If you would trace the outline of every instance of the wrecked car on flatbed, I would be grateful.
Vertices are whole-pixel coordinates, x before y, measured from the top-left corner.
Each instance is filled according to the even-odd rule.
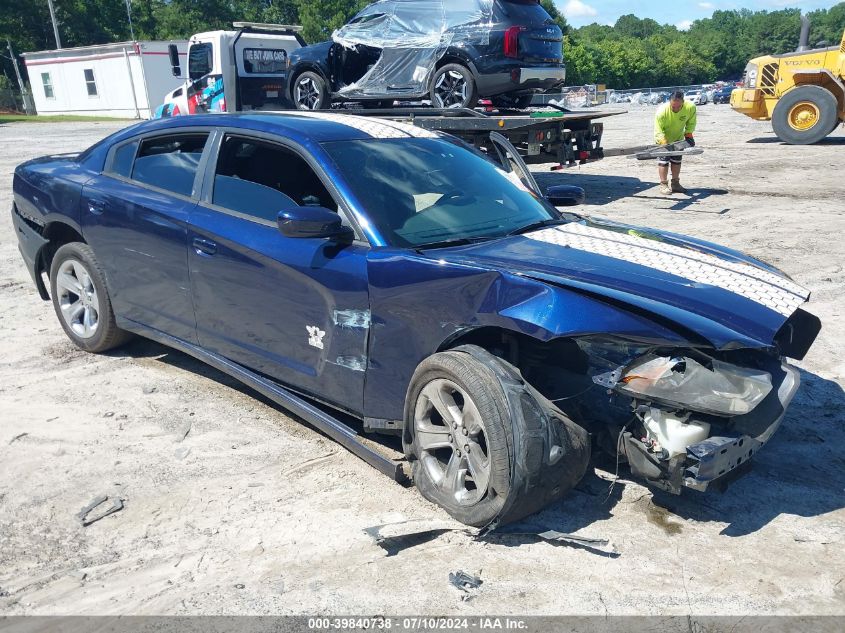
[[[556,208],[580,200],[573,188],[540,190],[516,151],[504,138],[494,139],[496,151],[485,155],[451,136],[391,121],[326,113],[281,114],[208,115],[158,120],[126,128],[78,155],[43,157],[16,168],[12,214],[22,256],[43,299],[51,299],[62,328],[78,347],[96,353],[118,346],[134,333],[180,349],[241,380],[295,413],[380,469],[397,477],[400,469],[341,419],[357,417],[364,431],[399,434],[419,492],[464,523],[486,527],[519,519],[564,496],[586,472],[593,449],[626,459],[633,473],[666,490],[705,489],[741,470],[773,434],[797,388],[799,374],[784,358],[802,359],[819,332],[819,320],[801,309],[810,293],[773,267],[740,253],[689,237],[582,217]]]

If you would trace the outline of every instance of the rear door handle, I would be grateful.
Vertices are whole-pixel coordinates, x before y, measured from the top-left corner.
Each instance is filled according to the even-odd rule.
[[[217,244],[212,241],[195,237],[192,241],[193,246],[198,255],[214,255],[217,251]]]
[[[104,201],[96,199],[88,199],[88,208],[89,212],[95,215],[102,215],[105,211],[106,205]]]

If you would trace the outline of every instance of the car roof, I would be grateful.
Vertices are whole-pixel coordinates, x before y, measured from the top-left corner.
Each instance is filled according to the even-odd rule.
[[[369,117],[327,112],[292,112],[273,113],[205,114],[170,117],[146,122],[128,129],[116,141],[140,134],[161,130],[188,131],[192,128],[219,127],[237,128],[280,135],[300,143],[376,139],[415,138],[439,138],[438,134],[408,124]]]

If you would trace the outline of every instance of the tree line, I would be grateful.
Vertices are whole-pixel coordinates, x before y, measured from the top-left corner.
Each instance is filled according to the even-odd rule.
[[[800,29],[800,10],[754,11],[747,10],[715,11],[711,17],[695,21],[687,31],[631,15],[621,16],[613,26],[594,24],[572,29],[551,0],[540,0],[565,33],[564,49],[570,85],[601,83],[615,89],[696,84],[740,77],[748,60],[761,54],[787,52],[797,48]],[[306,42],[322,41],[371,0],[131,0],[132,26],[136,40],[184,39],[196,32],[230,28],[233,20],[302,25]],[[129,40],[131,36],[125,0],[53,0],[63,46],[70,47]],[[4,40],[9,39],[16,53],[56,48],[47,0],[0,0],[0,42],[3,47],[1,83],[14,75]],[[813,22],[810,43],[839,44],[845,26],[845,2],[807,14]]]

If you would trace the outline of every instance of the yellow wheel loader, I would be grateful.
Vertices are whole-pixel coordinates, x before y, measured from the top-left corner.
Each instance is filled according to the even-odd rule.
[[[813,144],[827,137],[845,118],[845,32],[839,46],[808,50],[809,20],[802,15],[802,28],[799,49],[792,53],[762,56],[751,60],[746,67],[742,87],[733,90],[730,103],[733,109],[756,120],[771,120],[775,134],[784,142],[790,144]]]

